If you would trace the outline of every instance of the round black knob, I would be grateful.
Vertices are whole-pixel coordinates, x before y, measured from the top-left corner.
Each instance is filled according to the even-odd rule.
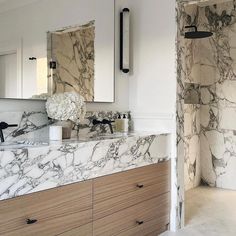
[[[135,222],[139,225],[141,225],[145,222],[141,221],[137,221]]]
[[[142,184],[137,184],[138,189],[139,188],[143,188],[145,186]]]
[[[33,224],[37,222],[37,220],[35,219],[27,219],[26,222],[28,224]]]

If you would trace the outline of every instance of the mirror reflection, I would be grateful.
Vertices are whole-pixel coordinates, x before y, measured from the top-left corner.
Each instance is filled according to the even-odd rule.
[[[7,11],[0,12],[0,28],[1,32],[0,39],[0,98],[35,99],[45,99],[52,94],[70,91],[77,91],[89,102],[114,102],[114,1],[110,0],[66,0],[54,0],[48,1],[38,0],[31,0],[21,6]],[[57,5],[56,9],[53,3]],[[65,15],[68,17],[59,17]]]
[[[95,63],[95,51],[94,47],[95,43],[95,21],[92,21],[85,25],[75,27],[71,27],[53,32],[48,32],[48,61],[55,62],[54,67],[51,71],[52,81],[52,93],[58,93],[76,91],[84,97],[86,101],[94,101],[94,85]]]

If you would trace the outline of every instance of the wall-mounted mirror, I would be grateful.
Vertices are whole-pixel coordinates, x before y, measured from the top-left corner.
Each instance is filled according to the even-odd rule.
[[[2,0],[0,6],[0,98],[33,99],[45,99],[49,94],[75,90],[85,97],[86,101],[91,102],[114,102],[114,0],[20,0],[10,0],[12,1]]]

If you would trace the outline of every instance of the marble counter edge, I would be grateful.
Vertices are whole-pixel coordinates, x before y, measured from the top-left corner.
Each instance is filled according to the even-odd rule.
[[[160,151],[160,154],[152,154],[163,148],[163,141],[159,140],[160,144],[152,144],[157,141],[161,137],[166,137],[170,135],[169,133],[163,133],[159,134],[141,134],[134,136],[130,136],[126,138],[120,138],[105,140],[99,140],[81,143],[64,144],[57,146],[47,146],[35,148],[10,150],[0,151],[0,153],[7,152],[12,155],[13,151],[19,162],[23,163],[18,173],[10,172],[6,179],[1,179],[1,172],[0,175],[0,200],[5,200],[20,196],[50,189],[80,182],[133,169],[167,161],[171,158],[171,150],[169,145],[168,137],[164,142],[167,146],[164,151]],[[62,169],[66,162],[73,159],[73,164],[69,165],[68,168]],[[78,150],[83,154],[83,158],[75,156]],[[0,159],[0,173],[2,170],[2,162]],[[15,164],[11,164],[8,168],[15,168]],[[121,152],[126,146],[128,151]],[[56,153],[58,156],[53,157],[49,156]],[[21,156],[26,159],[25,162],[21,160]],[[83,153],[87,147],[88,152]],[[40,153],[40,149],[45,151]]]

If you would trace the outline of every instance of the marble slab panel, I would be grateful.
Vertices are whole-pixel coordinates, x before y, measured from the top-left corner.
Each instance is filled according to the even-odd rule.
[[[59,93],[66,92],[75,91],[79,93],[84,97],[86,101],[94,101],[94,85],[95,63],[95,21],[92,21],[85,25],[72,27],[48,33],[48,61],[52,60],[56,61],[56,69],[53,70],[53,84],[52,93]]]
[[[6,199],[56,187],[114,173],[169,160],[171,156],[171,148],[170,135],[166,134],[154,135],[144,135],[138,134],[130,137],[119,138],[86,142],[70,142],[59,144],[52,144],[48,146],[22,148],[5,150],[0,150],[0,200]]]
[[[180,7],[181,11],[179,22],[179,32],[177,44],[179,49],[178,58],[178,80],[177,103],[181,104],[177,109],[177,113],[180,118],[177,122],[183,122],[184,125],[177,125],[180,129],[179,134],[184,133],[183,141],[185,149],[179,155],[185,156],[185,187],[191,186],[191,180],[194,173],[189,170],[194,170],[196,166],[194,160],[200,159],[200,168],[202,181],[211,186],[225,188],[236,189],[233,180],[236,176],[232,171],[235,167],[235,159],[236,155],[234,149],[235,144],[236,114],[236,56],[235,50],[236,44],[236,37],[235,33],[236,25],[236,1],[228,1],[211,5],[209,0],[209,7],[207,4],[201,7],[196,4],[185,5]],[[192,128],[196,126],[196,109],[190,109],[190,107],[182,104],[183,95],[181,94],[185,94],[185,103],[191,103],[191,99],[196,95],[191,87],[192,83],[200,84],[200,106],[197,113],[200,118],[200,131],[194,133]],[[191,40],[184,39],[183,34],[185,25],[190,25],[195,24],[199,29],[213,32],[213,36],[207,39]]]
[[[132,128],[132,123],[131,112],[127,111],[88,111],[86,114],[85,119],[79,123],[78,132],[79,130],[79,135],[83,136],[92,137],[98,135],[96,134],[101,134],[110,133],[110,129],[108,125],[98,125],[94,126],[93,124],[93,120],[95,119],[100,120],[106,119],[112,121],[115,121],[119,116],[123,117],[124,116],[129,119],[129,123],[130,131]],[[113,122],[112,125],[114,131],[115,129],[115,123]]]
[[[48,119],[46,112],[0,112],[0,122],[3,121],[9,124],[17,124],[19,127],[13,127],[3,130],[4,137],[6,142],[19,141],[25,140],[34,141],[43,141],[48,140],[48,126],[55,122],[52,120]],[[125,115],[130,121],[131,126],[131,115],[129,111],[99,111],[93,112],[87,111],[85,117],[85,119],[79,123],[79,125],[73,127],[72,136],[74,138],[80,136],[87,137],[91,137],[95,136],[99,134],[103,134],[110,133],[109,125],[99,125],[93,126],[93,119],[101,120],[105,119],[114,121],[119,115],[123,117]],[[112,123],[113,128],[115,131],[114,123]]]
[[[184,160],[185,190],[188,190],[195,187],[199,186],[201,179],[201,175],[200,152],[200,104],[195,105],[185,104],[184,107],[185,107],[184,112],[184,135],[185,133],[184,153],[185,157]]]
[[[40,140],[48,139],[48,127],[51,123],[51,122],[48,118],[46,112],[37,111],[37,112],[31,111],[33,112],[0,112],[0,120],[9,124],[15,124],[19,126],[15,127],[10,127],[2,131],[7,142],[21,140],[25,139],[37,141]]]
[[[235,91],[236,85],[235,63],[234,50],[236,43],[236,36],[235,31],[236,23],[235,12],[236,2],[232,1],[205,7],[200,9],[199,25],[205,30],[213,31],[213,37],[206,40],[202,40],[204,60],[202,61],[201,72],[201,116],[201,160],[202,178],[205,183],[211,186],[223,188],[236,189],[235,184],[233,180],[236,176],[232,171],[235,167],[235,161],[236,156],[234,149],[236,143],[235,134],[236,124],[235,126],[236,110],[236,95]],[[212,55],[211,57],[205,55]]]

